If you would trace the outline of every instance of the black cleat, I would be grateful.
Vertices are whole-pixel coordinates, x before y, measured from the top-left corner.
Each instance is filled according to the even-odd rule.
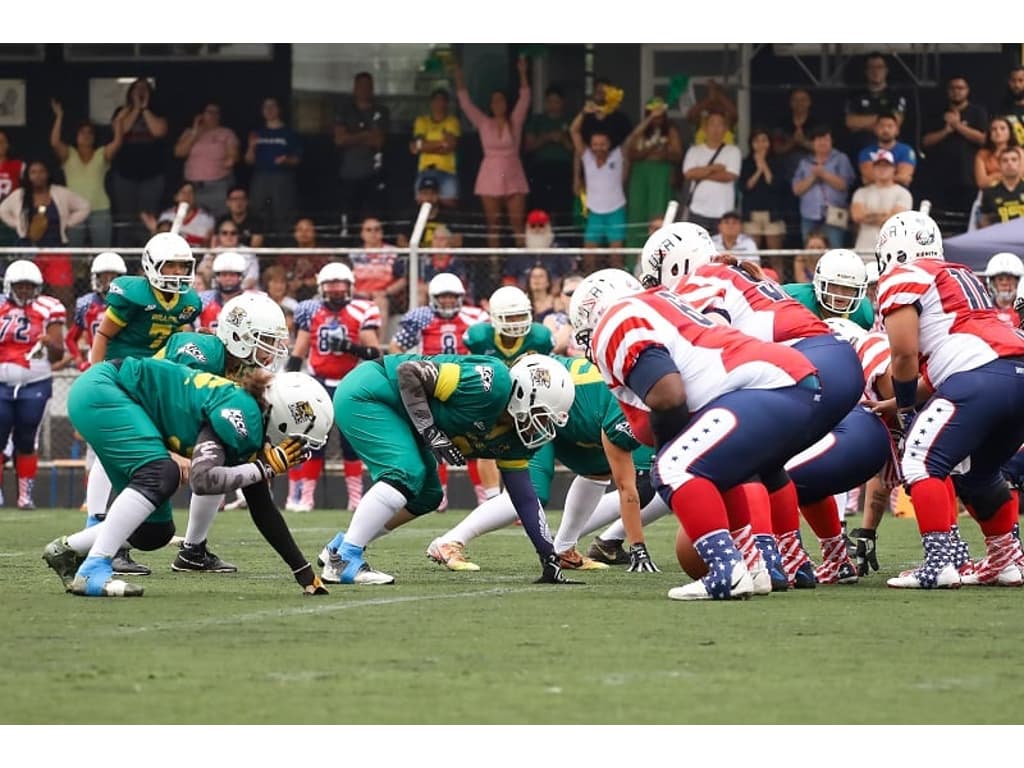
[[[151,575],[152,571],[148,566],[139,563],[133,560],[131,556],[129,548],[123,548],[116,553],[112,560],[113,574],[124,576],[146,576]]]
[[[591,559],[609,565],[629,565],[630,559],[628,552],[624,550],[623,545],[624,541],[616,539],[604,540],[596,536],[586,555]]]
[[[183,544],[171,566],[172,571],[183,572],[236,573],[238,569],[235,565],[224,561],[206,548],[206,541],[193,545]]]

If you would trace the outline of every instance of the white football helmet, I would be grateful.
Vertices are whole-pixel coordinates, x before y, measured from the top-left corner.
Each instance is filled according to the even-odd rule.
[[[462,306],[465,290],[461,280],[457,275],[450,273],[439,273],[432,278],[428,285],[428,293],[430,306],[437,315],[443,318],[451,318],[458,314]],[[444,307],[440,301],[440,297],[446,295],[457,297],[452,307]]]
[[[839,248],[826,251],[817,262],[812,280],[816,298],[819,304],[830,311],[842,314],[852,314],[859,306],[865,295],[868,279],[866,267],[861,257],[851,250]],[[837,287],[852,289],[852,293],[836,291]]]
[[[279,443],[288,437],[300,439],[311,449],[316,450],[325,446],[334,421],[334,411],[331,399],[323,386],[309,375],[299,372],[278,373],[266,389],[265,398],[268,407],[265,434],[266,439],[272,444]]]
[[[16,260],[7,267],[4,276],[4,292],[11,301],[19,306],[24,306],[40,295],[43,283],[43,278],[40,270],[33,262],[26,260]],[[15,286],[29,283],[33,288],[29,291],[16,291]]]
[[[216,332],[228,353],[253,365],[275,373],[282,369],[288,358],[289,335],[284,314],[280,306],[267,295],[255,293],[244,293],[234,297],[225,303],[218,316]]]
[[[641,283],[629,273],[620,269],[610,268],[597,271],[586,277],[574,291],[570,301],[569,316],[577,346],[581,349],[589,351],[590,336],[607,307],[617,300],[642,291]]]
[[[876,285],[879,280],[879,266],[876,258],[876,260],[865,262],[865,266],[867,275],[867,285]]]
[[[834,336],[855,346],[867,335],[868,331],[847,318],[835,317],[823,320],[830,328]]]
[[[513,417],[518,435],[526,448],[536,448],[552,440],[556,434],[556,429],[566,426],[575,395],[574,383],[567,369],[556,360],[545,355],[530,354],[522,357],[509,371],[512,381],[512,392],[507,408],[508,413]]]
[[[907,211],[896,214],[888,219],[880,229],[876,244],[876,256],[880,274],[884,274],[895,265],[904,264],[920,258],[943,260],[944,256],[941,233],[936,223],[927,215],[918,211]]]
[[[106,293],[113,278],[108,279],[104,282],[99,276],[105,274],[125,275],[127,270],[124,260],[119,254],[111,251],[98,253],[92,261],[90,269],[92,291],[102,294]]]
[[[522,290],[515,286],[505,286],[496,290],[490,297],[488,311],[490,315],[492,325],[500,334],[511,337],[525,337],[529,332],[533,323],[532,306],[529,298]]]
[[[672,285],[676,280],[709,262],[719,253],[706,229],[696,224],[685,222],[677,222],[663,227],[651,234],[644,245],[641,257],[640,281],[644,288],[651,288],[661,285]]]
[[[141,257],[141,262],[143,273],[154,288],[169,293],[185,293],[191,289],[194,282],[195,272],[195,261],[191,248],[185,239],[176,234],[165,232],[154,235],[147,243]],[[182,275],[164,275],[162,271],[165,265],[170,262],[185,263],[188,267],[188,272]]]
[[[242,278],[247,270],[248,264],[244,256],[236,252],[228,251],[217,255],[213,261],[212,270],[218,292],[229,294],[235,294],[241,290]],[[235,274],[238,276],[232,280],[225,280],[225,274]]]
[[[353,272],[346,264],[339,262],[330,262],[322,267],[317,276],[317,285],[320,298],[330,306],[336,309],[340,308],[346,304],[350,298],[355,281]],[[325,283],[347,282],[349,286],[345,288],[331,287],[325,289]]]
[[[999,292],[996,287],[995,278],[1001,275],[1008,275],[1017,279],[1019,287],[1021,277],[1024,277],[1024,264],[1018,256],[1009,252],[1000,252],[992,256],[988,262],[984,273],[986,277],[990,292],[997,302],[1003,305],[1015,300],[1017,293],[1014,288],[1009,291]]]

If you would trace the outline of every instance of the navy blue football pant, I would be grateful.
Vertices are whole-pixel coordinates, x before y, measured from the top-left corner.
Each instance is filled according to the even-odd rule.
[[[46,405],[52,394],[52,378],[41,381],[15,386],[0,383],[0,451],[6,444],[13,431],[13,442],[15,451],[20,454],[31,454],[35,452],[36,436],[45,411]]]

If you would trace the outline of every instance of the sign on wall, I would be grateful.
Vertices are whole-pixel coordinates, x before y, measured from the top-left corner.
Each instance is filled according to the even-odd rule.
[[[18,79],[0,79],[0,126],[24,126],[26,122],[26,84],[24,80]]]

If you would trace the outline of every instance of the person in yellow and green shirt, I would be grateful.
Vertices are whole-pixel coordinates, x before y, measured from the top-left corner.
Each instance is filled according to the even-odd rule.
[[[449,94],[443,89],[436,89],[431,95],[429,113],[417,117],[414,123],[410,152],[418,157],[418,172],[414,186],[414,193],[420,189],[422,180],[426,178],[435,178],[440,194],[440,202],[443,207],[457,207],[459,193],[456,166],[456,146],[462,131],[458,119],[449,113]]]

